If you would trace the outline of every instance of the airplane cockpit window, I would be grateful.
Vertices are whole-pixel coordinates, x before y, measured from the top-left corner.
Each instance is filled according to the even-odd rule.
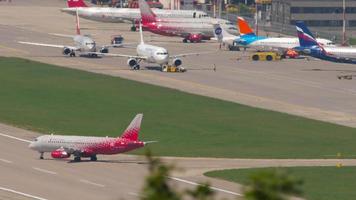
[[[158,52],[155,54],[160,55],[168,55],[168,52]]]

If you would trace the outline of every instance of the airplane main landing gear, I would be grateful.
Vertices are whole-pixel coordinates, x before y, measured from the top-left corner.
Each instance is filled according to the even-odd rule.
[[[74,159],[75,162],[80,162],[81,161],[81,157],[77,156],[75,156]]]
[[[44,159],[44,155],[43,157],[44,153],[42,152],[40,152],[40,159]]]
[[[70,54],[69,53],[70,57],[75,57],[76,56],[74,51],[73,50]]]
[[[97,161],[97,159],[96,155],[94,155],[90,157],[90,160],[93,161]]]
[[[139,70],[140,69],[140,65],[136,64],[138,65],[136,65],[131,69],[135,70]]]

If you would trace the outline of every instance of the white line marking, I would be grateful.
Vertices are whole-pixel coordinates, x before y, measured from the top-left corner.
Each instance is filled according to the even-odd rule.
[[[39,168],[35,167],[32,167],[33,169],[38,171],[50,174],[55,175],[58,173],[51,171]]]
[[[0,135],[6,137],[17,140],[24,142],[31,143],[31,141],[29,140],[19,138],[9,135],[1,133],[0,134]]]
[[[222,189],[215,187],[209,187],[213,190],[214,190],[226,193],[237,196],[243,196],[242,194],[230,191],[223,189]],[[192,185],[201,185],[201,184],[190,181],[175,177],[169,177],[170,179],[180,182],[186,183]]]
[[[80,182],[92,185],[100,187],[105,187],[105,185],[92,182],[84,179],[80,179]]]
[[[32,195],[21,192],[6,188],[2,187],[0,187],[0,191],[1,190],[13,193],[27,197],[34,199],[41,200],[47,200],[47,199]]]
[[[11,164],[12,163],[14,162],[4,159],[1,159],[0,157],[0,161]]]

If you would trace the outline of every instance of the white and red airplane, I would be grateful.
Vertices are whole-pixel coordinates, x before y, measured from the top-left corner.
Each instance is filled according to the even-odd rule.
[[[139,6],[141,13],[142,25],[143,29],[160,35],[171,36],[176,36],[184,38],[182,42],[201,42],[201,40],[209,40],[214,37],[213,24],[218,23],[228,31],[231,33],[236,34],[238,29],[233,24],[227,20],[216,18],[218,19],[208,17],[206,18],[198,18],[194,19],[180,18],[159,18],[152,10],[149,6],[145,0],[139,0]]]
[[[126,152],[143,147],[147,144],[155,141],[146,142],[140,141],[138,138],[143,114],[137,114],[130,124],[121,136],[116,138],[110,137],[100,137],[78,136],[49,135],[38,136],[34,141],[30,143],[29,148],[39,152],[40,154],[40,159],[43,159],[43,154],[46,152],[51,152],[51,157],[58,159],[69,158],[72,154],[74,157],[74,161],[80,161],[82,157],[89,157],[91,161],[96,161],[98,154],[110,155],[115,154]]]
[[[61,9],[61,11],[70,14],[75,15],[77,9],[78,10],[79,16],[86,19],[96,21],[102,22],[123,23],[128,22],[133,24],[141,18],[140,11],[138,8],[121,8],[99,7],[88,7],[83,0],[67,0],[68,8]],[[153,8],[154,12],[156,13],[158,17],[169,18],[202,18],[209,17],[208,14],[202,11],[192,10],[173,10],[157,9]],[[131,28],[136,29],[136,25]]]

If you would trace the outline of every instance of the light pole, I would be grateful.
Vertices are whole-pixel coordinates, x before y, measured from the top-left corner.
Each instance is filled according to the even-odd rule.
[[[346,3],[345,1],[347,0],[343,0],[343,27],[342,31],[343,31],[342,45],[345,46],[346,46]]]

